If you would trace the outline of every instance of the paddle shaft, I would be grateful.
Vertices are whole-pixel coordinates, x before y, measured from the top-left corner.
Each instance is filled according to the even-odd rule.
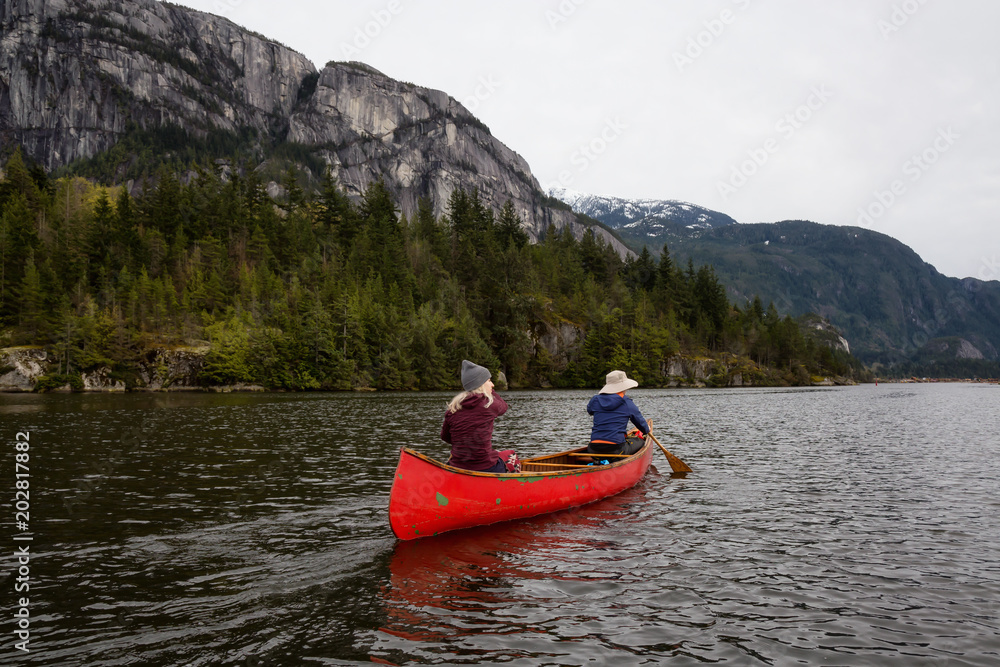
[[[688,465],[668,451],[651,432],[649,434],[665,455],[673,471],[678,473],[683,472],[692,472],[692,469]]]

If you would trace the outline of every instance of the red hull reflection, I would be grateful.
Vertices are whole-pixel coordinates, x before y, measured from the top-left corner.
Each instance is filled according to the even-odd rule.
[[[579,554],[612,546],[599,538],[603,526],[638,521],[636,508],[645,504],[645,482],[617,495],[583,507],[516,522],[485,526],[418,540],[397,542],[390,563],[390,579],[383,592],[388,621],[381,631],[405,642],[400,644],[386,637],[387,660],[393,658],[392,652],[410,650],[409,642],[421,642],[430,652],[455,654],[462,636],[546,632],[544,628],[504,617],[496,612],[520,604],[530,604],[533,590],[552,581],[594,581],[614,578],[606,573],[589,571],[578,563],[594,560],[578,558]]]

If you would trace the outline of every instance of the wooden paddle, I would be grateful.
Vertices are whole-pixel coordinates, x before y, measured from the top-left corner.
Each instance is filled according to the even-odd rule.
[[[668,451],[651,432],[649,434],[665,455],[674,473],[689,472],[693,472],[691,468],[688,465]]]

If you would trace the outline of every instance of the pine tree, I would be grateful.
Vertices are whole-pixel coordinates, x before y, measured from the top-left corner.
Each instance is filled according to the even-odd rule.
[[[124,258],[130,263],[136,258],[140,250],[140,242],[136,227],[137,223],[132,198],[126,188],[122,188],[116,201],[111,237],[111,250]]]
[[[499,239],[501,247],[505,250],[513,246],[519,249],[524,247],[528,243],[529,239],[528,234],[524,231],[522,220],[516,211],[512,202],[509,198],[503,206],[497,221],[497,228],[496,232]]]
[[[671,310],[674,305],[676,297],[676,284],[675,267],[669,251],[668,245],[664,243],[657,268],[656,280],[655,282],[657,295],[664,310]]]
[[[648,292],[652,290],[655,286],[657,273],[655,264],[649,251],[647,246],[644,245],[639,255],[628,267],[626,271],[627,278],[633,289],[641,289]]]
[[[115,226],[115,214],[110,202],[106,188],[100,188],[94,206],[88,233],[87,249],[88,267],[91,285],[96,287],[100,268],[108,268],[108,263],[112,261],[112,252],[113,230]],[[115,262],[121,257],[114,257]]]
[[[37,168],[33,169],[26,163],[19,146],[9,158],[5,168],[5,175],[6,187],[0,193],[3,198],[0,203],[3,203],[13,195],[21,195],[30,208],[37,211],[41,208],[43,201],[43,194],[38,181],[44,182],[44,172],[40,172]],[[37,174],[41,174],[40,178],[35,178]]]
[[[156,185],[151,196],[147,199],[144,214],[152,226],[162,232],[166,238],[174,238],[183,224],[182,201],[182,186],[173,172],[164,167],[158,172]]]
[[[596,238],[592,229],[588,228],[584,233],[581,239],[579,249],[583,269],[594,278],[597,283],[606,285],[610,281],[611,275],[605,262],[605,256]]]
[[[725,293],[725,289],[718,280],[712,267],[708,265],[702,265],[697,272],[693,288],[696,307],[708,325],[707,338],[706,343],[713,349],[717,348],[729,308],[729,304]]]
[[[20,304],[19,325],[24,329],[28,342],[37,342],[42,335],[44,324],[44,297],[40,275],[35,263],[34,251],[29,251],[19,289],[18,298]]]
[[[341,193],[331,171],[327,170],[324,175],[319,200],[318,219],[326,228],[330,229],[341,248],[348,249],[359,231],[360,221],[356,211],[348,198]]]
[[[287,213],[291,213],[299,209],[305,204],[306,200],[305,192],[299,183],[299,174],[297,170],[294,166],[289,166],[286,171],[282,183],[286,192],[283,207]]]
[[[12,240],[6,210],[0,217],[0,323],[6,309],[6,305],[8,301],[7,264],[7,260]]]

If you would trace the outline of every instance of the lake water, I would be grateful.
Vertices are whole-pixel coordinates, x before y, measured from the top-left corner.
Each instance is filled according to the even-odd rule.
[[[0,535],[6,553],[30,543],[30,593],[16,593],[17,559],[3,559],[1,665],[305,665],[386,664],[629,665],[998,665],[1000,649],[1000,387],[993,385],[881,385],[843,388],[768,390],[634,390],[630,393],[666,446],[695,470],[675,477],[660,452],[645,479],[626,493],[577,510],[405,543],[395,541],[387,524],[387,499],[400,444],[444,458],[447,447],[437,439],[447,394],[256,394],[0,395],[3,497],[14,499],[16,433],[30,433],[30,525],[25,533],[15,524],[13,502],[6,504]],[[591,391],[506,392],[512,410],[497,422],[495,442],[527,456],[578,445],[590,434],[584,407]],[[20,596],[30,597],[30,653],[14,648]]]

